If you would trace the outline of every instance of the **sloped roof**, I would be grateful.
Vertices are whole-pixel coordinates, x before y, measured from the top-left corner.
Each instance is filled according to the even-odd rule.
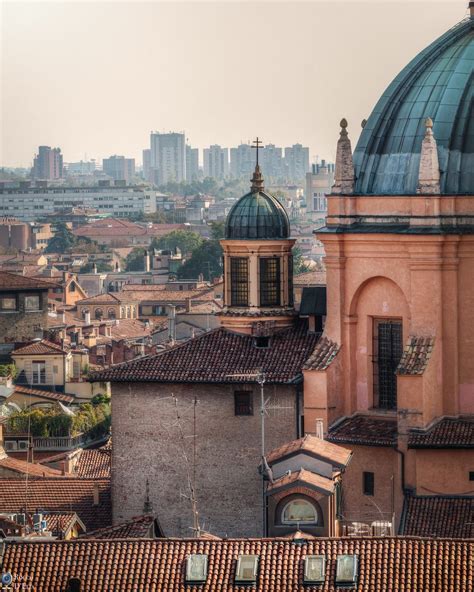
[[[110,293],[102,293],[97,295],[80,300],[76,302],[76,305],[97,305],[101,304],[106,305],[116,305],[121,303],[122,299]],[[132,300],[132,298],[126,300]]]
[[[43,517],[46,521],[47,525],[46,530],[51,531],[54,536],[63,536],[67,534],[75,524],[79,525],[81,530],[85,531],[86,529],[84,524],[75,512],[56,512],[54,513],[44,513]]]
[[[37,389],[25,387],[21,385],[14,385],[14,390],[12,394],[18,393],[19,394],[30,395],[43,398],[48,400],[65,402],[66,403],[71,403],[76,400],[74,395],[69,395],[64,393],[51,391],[47,390]]]
[[[81,452],[79,459],[75,467],[75,472],[78,477],[91,479],[94,478],[109,478],[111,471],[111,449],[102,447],[95,449],[86,449]]]
[[[472,592],[474,572],[472,561],[474,542],[453,540],[430,540],[402,537],[367,538],[310,539],[303,545],[284,539],[235,539],[219,540],[199,539],[137,540],[90,540],[8,543],[3,558],[3,571],[29,575],[28,584],[37,591],[60,592],[66,590],[69,578],[76,577],[81,580],[82,589],[91,592],[117,591],[124,592],[182,592],[189,589],[205,592],[241,592],[247,588],[234,584],[237,559],[240,554],[256,554],[260,559],[255,589],[264,592],[340,592],[342,588],[335,585],[336,559],[340,554],[357,554],[359,561],[357,592],[387,592],[391,590],[403,592]],[[325,586],[303,586],[302,567],[304,556],[319,554],[326,555]],[[208,573],[206,582],[198,587],[185,586],[185,559],[192,553],[208,554]]]
[[[405,500],[401,526],[401,534],[425,537],[448,537],[474,539],[474,496],[421,496],[407,495]]]
[[[337,443],[356,444],[354,445],[392,446],[396,445],[397,439],[397,423],[396,418],[379,418],[371,416],[361,415],[355,415],[343,419],[330,426],[326,438],[330,442]]]
[[[85,534],[80,538],[97,539],[113,539],[136,538],[155,538],[150,536],[155,520],[154,516],[148,514],[132,518],[131,520],[112,526],[92,531]]]
[[[89,530],[111,525],[111,505],[110,484],[109,480],[99,480],[62,477],[64,478],[34,478],[28,480],[28,488],[25,488],[25,479],[12,479],[4,478],[0,479],[0,512],[19,512],[21,508],[34,509],[38,508],[47,511],[75,511]],[[99,506],[93,506],[93,490],[97,483],[99,490]]]
[[[253,373],[262,368],[266,376],[266,382],[270,384],[288,384],[300,379],[302,366],[315,347],[318,336],[307,332],[307,325],[305,321],[299,321],[291,328],[280,332],[271,337],[270,348],[256,348],[252,336],[232,333],[222,328],[214,330],[192,339],[165,352],[120,364],[95,374],[92,381],[132,382],[221,383],[244,383],[255,382],[255,380],[230,376],[237,374]]]
[[[319,286],[326,285],[326,272],[313,270],[313,271],[304,272],[299,274],[294,275],[293,280],[293,284],[295,287],[308,286]]]
[[[410,336],[408,342],[405,347],[399,364],[397,368],[396,373],[400,375],[422,375],[427,365],[434,347],[435,337],[424,337]]]
[[[412,430],[409,435],[409,441],[408,443],[410,448],[474,448],[474,416],[452,418],[444,417],[425,430]]]
[[[327,369],[340,350],[340,346],[325,336],[322,336],[320,340],[319,340],[310,356],[304,365],[304,370],[317,370],[321,371]]]
[[[0,468],[14,472],[24,476],[34,477],[64,478],[62,471],[38,464],[15,458],[8,456],[1,458],[0,456]],[[0,487],[0,497],[3,493]]]
[[[24,346],[14,350],[11,355],[13,356],[20,355],[50,355],[54,354],[57,355],[59,354],[66,355],[67,353],[61,346],[45,339],[43,339],[38,341],[34,341]]]
[[[28,290],[33,289],[44,290],[48,290],[50,286],[47,283],[37,279],[2,271],[0,271],[0,291],[4,291],[22,289]]]
[[[341,468],[347,466],[353,451],[321,439],[309,434],[304,437],[290,442],[278,448],[271,451],[266,457],[267,462],[271,465],[281,459],[295,455],[302,452],[321,458],[332,464]]]
[[[331,479],[302,468],[298,471],[293,472],[288,475],[286,474],[269,484],[266,491],[266,495],[272,495],[279,491],[287,489],[294,485],[299,484],[306,486],[311,489],[314,489],[325,494],[331,494],[334,490],[334,481]]]

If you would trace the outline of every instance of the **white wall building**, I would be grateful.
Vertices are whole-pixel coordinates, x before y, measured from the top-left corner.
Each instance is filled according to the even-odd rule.
[[[335,168],[334,164],[322,160],[320,164],[312,164],[312,171],[306,174],[306,200],[308,213],[316,212],[325,215],[327,211],[327,200],[326,195],[329,194],[334,183],[334,172]]]
[[[222,148],[218,145],[212,145],[208,148],[204,149],[204,177],[212,177],[216,179],[223,179],[227,177],[229,173],[229,152],[227,148]]]
[[[154,182],[161,185],[172,181],[179,182],[186,180],[186,145],[184,133],[164,133],[152,132],[150,136],[151,162],[151,168],[154,175]]]

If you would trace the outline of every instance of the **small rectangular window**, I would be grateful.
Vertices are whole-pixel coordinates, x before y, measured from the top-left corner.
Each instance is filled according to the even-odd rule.
[[[375,495],[374,494],[374,473],[372,472],[363,472],[363,491],[364,495],[371,496]]]
[[[326,559],[324,555],[309,555],[305,557],[304,578],[304,583],[323,583],[325,579],[326,563]]]
[[[237,583],[256,583],[259,555],[239,555],[237,562],[235,581]]]
[[[231,306],[241,306],[245,307],[248,306],[249,290],[248,263],[248,259],[241,257],[232,257],[230,260],[230,279],[231,301]]]
[[[15,297],[13,296],[5,296],[1,298],[0,299],[0,310],[5,311],[13,311],[17,309],[17,302]]]
[[[474,481],[474,471],[470,471],[469,474],[469,481]]]
[[[253,415],[253,393],[246,391],[234,391],[235,413],[236,416],[246,416]]]
[[[32,361],[32,384],[46,384],[46,365],[44,361]]]
[[[201,583],[205,582],[207,578],[208,563],[208,559],[207,555],[203,554],[193,554],[188,556],[186,566],[186,582]]]
[[[25,299],[25,310],[28,311],[39,311],[40,309],[40,299],[39,295],[35,295],[33,296],[26,296]]]
[[[260,258],[260,306],[279,306],[281,301],[280,294],[280,260],[277,258]]]
[[[345,585],[352,584],[356,583],[357,578],[358,560],[357,555],[340,555],[337,557],[336,580],[336,584],[341,584]]]

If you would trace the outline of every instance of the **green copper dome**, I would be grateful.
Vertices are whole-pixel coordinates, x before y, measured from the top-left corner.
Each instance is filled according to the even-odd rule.
[[[425,49],[400,72],[381,97],[364,128],[354,153],[354,162],[356,178],[355,194],[415,194],[417,189],[421,146],[425,131],[425,121],[429,116],[434,122],[433,132],[437,142],[441,179],[441,194],[474,194],[474,18],[462,21]]]
[[[263,183],[258,164],[252,180],[252,191],[240,198],[232,207],[227,218],[225,228],[225,239],[248,239],[252,240],[267,239],[285,239],[290,237],[290,225],[288,216],[284,207],[277,199],[263,190]]]

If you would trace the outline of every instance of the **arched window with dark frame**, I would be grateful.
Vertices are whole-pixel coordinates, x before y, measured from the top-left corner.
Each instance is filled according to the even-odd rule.
[[[231,306],[248,306],[249,300],[249,278],[248,259],[245,257],[230,257],[230,294]]]
[[[323,526],[323,515],[320,506],[316,501],[305,495],[297,494],[292,494],[282,499],[277,506],[275,518],[278,525],[302,525]]]
[[[260,271],[260,306],[280,306],[281,302],[281,294],[280,259],[276,257],[263,257],[259,259]]]

